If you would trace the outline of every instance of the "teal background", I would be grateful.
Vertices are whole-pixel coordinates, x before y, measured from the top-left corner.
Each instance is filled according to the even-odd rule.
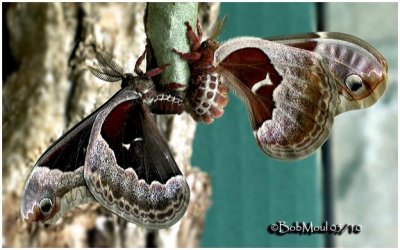
[[[223,117],[217,120],[211,125],[198,124],[194,143],[192,163],[208,173],[212,182],[212,203],[206,217],[205,226],[201,243],[201,247],[323,247],[323,236],[318,234],[309,236],[294,234],[279,236],[269,233],[266,227],[277,221],[285,221],[290,224],[296,221],[311,222],[315,225],[321,225],[322,208],[319,161],[318,154],[314,154],[304,160],[287,162],[274,160],[265,155],[256,144],[245,107],[234,95],[230,94],[230,100]],[[227,18],[223,31],[219,38],[220,42],[237,36],[252,36],[263,37],[316,31],[315,4],[311,3],[221,3],[220,17],[226,16]]]

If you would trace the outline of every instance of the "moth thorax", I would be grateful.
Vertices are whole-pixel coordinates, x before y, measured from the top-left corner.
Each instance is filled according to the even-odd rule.
[[[140,77],[136,77],[133,82],[132,85],[133,90],[140,94],[143,101],[150,101],[155,97],[156,93],[155,85],[151,79],[148,79]]]

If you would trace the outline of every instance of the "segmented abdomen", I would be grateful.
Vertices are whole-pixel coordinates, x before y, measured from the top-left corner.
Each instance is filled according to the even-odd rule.
[[[221,84],[218,72],[213,72],[211,73],[204,73],[193,78],[193,84],[190,85],[187,91],[187,110],[196,121],[202,121],[208,124],[213,122],[214,119],[223,116],[223,108],[227,105],[228,101],[228,95],[227,97],[228,88]]]
[[[182,98],[168,94],[161,93],[163,94],[160,94],[156,95],[151,104],[151,112],[157,114],[181,114],[183,111],[183,103]]]

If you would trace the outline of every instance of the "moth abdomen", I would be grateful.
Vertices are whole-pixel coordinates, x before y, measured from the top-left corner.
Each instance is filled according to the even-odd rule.
[[[162,93],[163,94],[158,94],[156,95],[151,103],[150,108],[151,108],[151,112],[155,114],[180,114],[184,111],[184,106],[182,98],[170,94],[166,94]]]
[[[208,124],[212,122],[216,118],[220,118],[223,114],[223,108],[227,105],[228,101],[228,95],[227,97],[228,88],[220,83],[220,77],[218,72],[214,72],[210,73],[205,73],[194,77],[192,85],[188,87],[187,98],[187,110],[192,116],[196,121],[202,121]]]

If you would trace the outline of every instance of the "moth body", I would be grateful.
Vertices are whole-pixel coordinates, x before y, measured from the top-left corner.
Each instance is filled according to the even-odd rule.
[[[194,33],[189,23],[185,23],[188,28],[187,35],[190,43],[191,51],[187,53],[178,52],[174,50],[174,52],[181,56],[182,59],[188,60],[191,71],[191,81],[186,92],[185,103],[186,111],[192,116],[194,120],[204,122],[207,124],[212,123],[217,118],[222,117],[224,108],[228,102],[228,87],[222,84],[220,80],[220,75],[216,67],[213,66],[214,53],[219,45],[211,39],[206,40],[201,43],[201,28],[198,22],[198,34]]]

